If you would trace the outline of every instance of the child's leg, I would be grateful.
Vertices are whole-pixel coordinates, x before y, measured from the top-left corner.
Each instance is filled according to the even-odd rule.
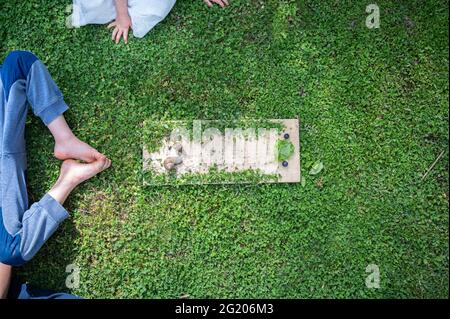
[[[138,38],[142,38],[153,28],[159,23],[165,19],[172,9],[175,4],[176,0],[128,0],[129,14],[131,16],[132,22],[133,35]]]
[[[0,189],[1,193],[0,212],[0,262],[12,265],[20,265],[31,258],[56,229],[60,222],[65,219],[68,215],[65,209],[49,195],[45,195],[39,202],[34,204],[28,210],[28,203],[26,183],[26,155],[24,134],[26,117],[28,108],[28,101],[32,104],[34,113],[40,117],[47,124],[67,110],[67,106],[64,102],[61,93],[43,65],[32,53],[16,51],[8,55],[1,68],[1,109],[0,120],[1,136]]]
[[[83,26],[89,24],[105,24],[115,19],[116,17],[116,12],[114,4],[114,1],[108,0],[92,0],[88,1],[82,0],[73,0],[72,26],[77,27]]]
[[[64,101],[61,93],[43,64],[32,54],[28,52],[15,51],[8,55],[0,69],[0,170],[0,262],[11,265],[20,265],[31,259],[54,232],[62,221],[69,215],[61,205],[70,190],[65,188],[66,195],[61,202],[57,200],[50,194],[46,194],[39,202],[35,203],[28,209],[28,202],[26,184],[26,157],[24,133],[28,102],[32,105],[33,112],[42,119],[45,124],[51,126],[55,120],[61,121],[62,114],[68,108]],[[101,161],[108,161],[105,157]]]
[[[0,263],[0,299],[6,299],[8,294],[9,286],[11,279],[11,275],[12,271],[11,266]]]

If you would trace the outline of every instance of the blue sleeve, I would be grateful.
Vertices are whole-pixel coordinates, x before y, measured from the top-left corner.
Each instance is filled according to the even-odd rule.
[[[26,51],[12,51],[5,59],[2,66],[1,79],[2,80],[6,103],[9,101],[10,93],[13,86],[17,81],[26,81],[25,85],[27,98],[32,107],[34,114],[40,117],[45,124],[47,125],[58,116],[65,112],[69,108],[64,101],[63,95],[49,73],[45,66],[33,53]]]
[[[58,87],[52,78],[45,65],[39,60],[38,60],[33,63],[27,78],[27,97],[32,107],[33,113],[41,118],[45,125],[49,124],[57,117],[65,112],[69,108],[65,102],[62,94]]]
[[[69,216],[68,213],[61,204],[51,197],[50,195],[46,194],[40,201],[33,204],[24,214],[22,222],[22,228],[20,232],[21,238],[21,242],[20,249],[22,257],[26,261],[30,260],[53,234],[56,230],[61,222],[65,220]]]

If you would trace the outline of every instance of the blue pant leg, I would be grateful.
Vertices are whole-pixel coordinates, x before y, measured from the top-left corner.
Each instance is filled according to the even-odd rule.
[[[20,51],[13,51],[6,58],[0,69],[0,176],[0,262],[16,266],[21,265],[32,258],[68,215],[65,209],[48,194],[28,209],[28,203],[25,174],[26,170],[25,127],[28,105],[31,105],[33,111],[47,125],[64,112],[68,108],[64,101],[61,93],[46,68],[39,59],[30,52]]]
[[[7,298],[10,299],[82,299],[80,297],[66,293],[61,293],[50,290],[44,289],[37,289],[25,283],[21,283],[17,278],[13,278],[10,286]]]

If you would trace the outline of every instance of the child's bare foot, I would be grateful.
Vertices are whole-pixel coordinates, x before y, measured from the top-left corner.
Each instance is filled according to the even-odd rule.
[[[61,166],[60,175],[53,187],[49,190],[48,194],[61,204],[63,204],[66,199],[75,187],[106,169],[111,166],[111,161],[104,156],[102,159],[96,160],[90,163],[81,163],[72,159],[65,160]]]
[[[81,163],[75,160],[71,159],[65,160],[62,165],[61,168],[59,180],[61,183],[72,186],[73,188],[85,181],[93,177],[99,173],[111,166],[111,161],[105,157],[104,158],[90,163]]]
[[[90,163],[99,160],[106,159],[106,156],[105,156],[86,143],[81,141],[74,135],[67,138],[56,140],[54,150],[54,155],[58,160],[76,159],[84,161]]]

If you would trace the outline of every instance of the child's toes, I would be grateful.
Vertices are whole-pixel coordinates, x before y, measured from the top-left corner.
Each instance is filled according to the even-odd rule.
[[[107,160],[98,160],[94,162],[89,165],[93,165],[91,166],[94,167],[96,172],[99,172],[103,170],[103,166],[105,165],[105,161]]]
[[[100,159],[106,158],[107,157],[95,149],[93,149],[93,154],[95,158]]]
[[[104,157],[101,161],[102,165],[101,167],[101,171],[105,170],[110,167],[111,163],[111,162],[108,158]]]
[[[107,164],[105,169],[106,169],[110,167],[112,162],[111,161],[110,159],[107,159]]]

